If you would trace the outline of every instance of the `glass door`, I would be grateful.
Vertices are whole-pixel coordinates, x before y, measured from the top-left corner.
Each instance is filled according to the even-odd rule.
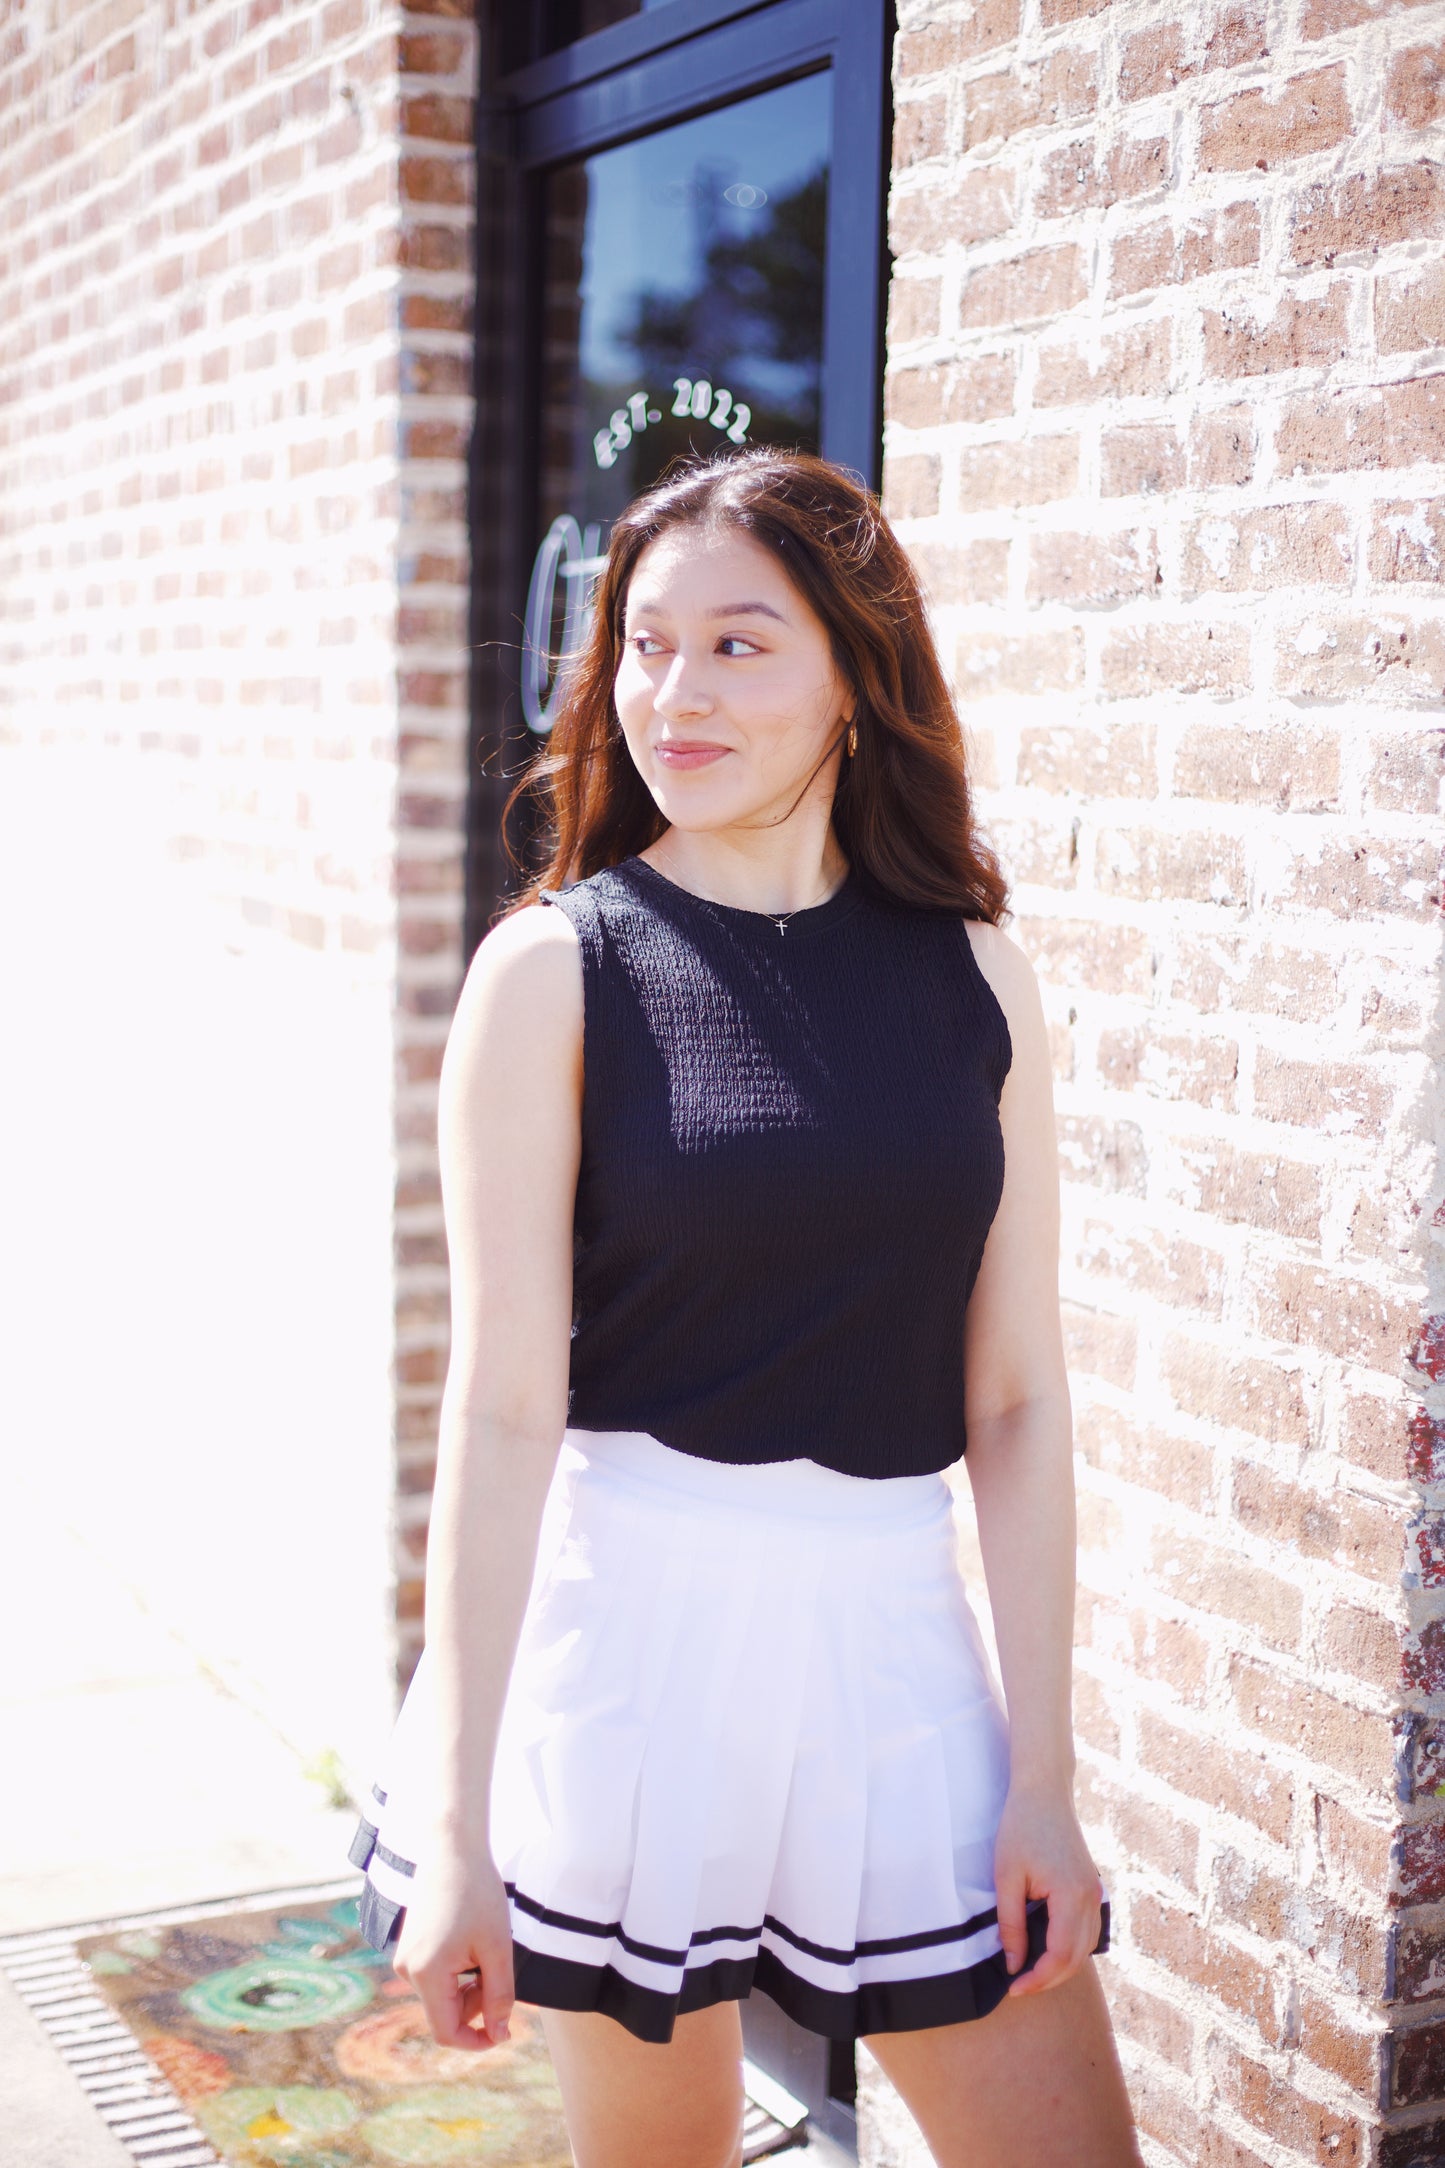
[[[824,279],[832,103],[830,75],[821,70],[554,169],[544,174],[537,538],[525,611],[521,699],[528,728],[546,733],[557,663],[580,639],[591,585],[613,519],[634,496],[688,454],[712,458],[756,443],[819,450],[824,346]]]

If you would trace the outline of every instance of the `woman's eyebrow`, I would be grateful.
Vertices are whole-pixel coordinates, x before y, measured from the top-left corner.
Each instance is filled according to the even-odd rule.
[[[763,615],[785,625],[789,622],[784,614],[763,601],[745,601],[711,608],[702,614],[709,620],[717,620],[745,615]],[[644,616],[666,621],[670,613],[661,602],[643,598],[628,606],[627,617]]]
[[[745,601],[709,609],[705,614],[710,620],[752,614],[767,616],[781,623],[788,622],[783,614],[763,601]]]

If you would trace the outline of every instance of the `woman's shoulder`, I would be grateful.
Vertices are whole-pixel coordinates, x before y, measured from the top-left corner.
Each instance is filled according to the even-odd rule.
[[[510,910],[485,933],[469,964],[458,999],[452,1035],[494,1028],[552,1039],[570,1036],[581,1018],[581,976],[578,966],[579,935],[564,913],[527,904]]]
[[[1016,937],[1001,926],[985,920],[966,918],[963,925],[977,966],[993,997],[1006,1028],[1008,1057],[1006,1068],[1012,1068],[1017,1059],[1031,1059],[1043,1032],[1042,1000],[1037,975],[1029,956]]]

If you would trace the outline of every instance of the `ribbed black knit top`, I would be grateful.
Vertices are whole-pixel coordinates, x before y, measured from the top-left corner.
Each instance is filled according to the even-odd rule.
[[[636,856],[546,896],[577,928],[584,975],[582,1151],[576,1202],[569,1425],[592,1430],[644,1430],[679,1451],[734,1464],[805,1458],[856,1476],[881,1478],[943,1470],[965,1451],[963,1317],[1002,1190],[1004,1159],[997,1103],[1013,1055],[1005,1016],[975,958],[963,914],[902,908],[875,895],[852,870],[830,898],[787,919],[700,899]]]

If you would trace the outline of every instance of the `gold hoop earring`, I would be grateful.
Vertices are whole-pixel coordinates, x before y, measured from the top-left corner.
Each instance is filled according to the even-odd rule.
[[[857,731],[856,720],[850,723],[846,747],[848,756],[852,757],[856,754],[857,746]]]

